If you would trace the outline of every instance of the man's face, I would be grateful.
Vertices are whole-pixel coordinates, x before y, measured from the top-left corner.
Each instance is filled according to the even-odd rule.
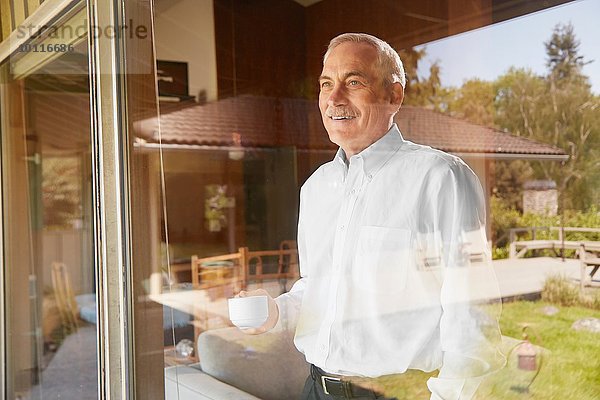
[[[376,141],[388,131],[392,123],[393,116],[398,110],[402,100],[403,91],[400,84],[384,85],[384,77],[379,69],[377,61],[377,51],[370,44],[347,42],[339,45],[332,50],[325,63],[319,82],[320,87],[319,106],[324,125],[328,133],[330,140],[341,147],[349,157],[361,151]]]

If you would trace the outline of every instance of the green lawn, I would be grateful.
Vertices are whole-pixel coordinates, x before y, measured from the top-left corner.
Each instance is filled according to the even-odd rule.
[[[532,327],[532,332],[539,335],[538,342],[532,336],[531,341],[546,348],[541,372],[530,387],[530,392],[520,394],[510,389],[519,380],[520,371],[509,363],[508,367],[492,376],[480,389],[478,399],[553,399],[596,400],[600,399],[600,334],[573,330],[571,326],[576,320],[588,317],[600,318],[600,311],[578,307],[558,307],[560,311],[552,316],[545,315],[539,310],[550,304],[542,302],[515,302],[504,305],[501,321],[501,327],[503,335],[515,338],[521,338],[522,324],[527,323]]]
[[[516,352],[512,352],[506,367],[489,377],[480,387],[476,396],[476,400],[517,400],[522,399],[533,400],[600,400],[600,333],[592,333],[572,330],[571,326],[576,320],[588,317],[600,318],[600,311],[578,307],[558,307],[560,311],[553,316],[544,315],[540,309],[550,304],[542,302],[516,302],[504,304],[500,327],[504,336],[503,351],[506,355],[518,342],[521,337],[522,327],[525,323],[531,326],[531,331],[540,337],[536,340],[533,335],[529,338],[536,345],[540,345],[544,348],[541,372],[534,381],[527,393],[520,393],[510,387],[526,386],[527,381],[523,378],[532,378],[532,373],[522,371],[516,368]],[[379,383],[384,387],[387,395],[395,396],[399,399],[429,399],[429,393],[426,386],[426,381],[430,375],[417,371],[409,371],[400,378],[380,378]]]

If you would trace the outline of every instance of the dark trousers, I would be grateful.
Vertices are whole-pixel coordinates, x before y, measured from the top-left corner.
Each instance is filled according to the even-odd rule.
[[[341,400],[349,397],[330,395],[325,393],[323,388],[321,382],[316,380],[311,372],[306,380],[302,394],[300,400]],[[379,394],[372,392],[369,394],[362,395],[358,397],[351,397],[351,399],[362,400],[400,400],[396,398],[389,398]]]

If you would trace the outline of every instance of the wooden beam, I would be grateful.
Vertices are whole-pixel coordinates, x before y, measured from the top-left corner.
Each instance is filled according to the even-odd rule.
[[[14,19],[14,23],[13,30],[25,21],[26,17],[25,8],[25,0],[13,0],[12,2]]]
[[[10,361],[5,371],[8,376],[4,385],[8,399],[17,398],[16,393],[29,389],[28,379],[37,366],[35,354],[36,348],[35,340],[30,334],[34,329],[31,318],[35,306],[28,295],[32,284],[29,272],[34,270],[33,260],[30,256],[33,246],[31,216],[27,207],[31,194],[28,184],[29,178],[26,158],[32,155],[26,144],[26,116],[24,106],[25,89],[23,81],[14,81],[3,86],[2,120],[3,171],[6,179],[4,183],[8,189],[3,196],[4,210],[11,210],[4,214],[4,238],[6,245],[4,249],[5,287],[5,326],[9,327],[11,334],[6,336],[5,359]]]
[[[27,11],[27,15],[26,16],[28,17],[34,13],[40,5],[41,1],[39,0],[26,0]]]
[[[453,35],[491,24],[492,20],[492,0],[454,0],[448,2],[448,14],[449,18],[448,23],[448,35]]]
[[[0,23],[1,27],[0,36],[0,41],[4,40],[9,36],[12,31],[12,20],[11,11],[12,7],[11,0],[0,0]]]

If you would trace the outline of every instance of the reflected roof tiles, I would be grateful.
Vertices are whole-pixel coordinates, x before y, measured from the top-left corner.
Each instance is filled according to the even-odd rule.
[[[404,135],[408,139],[415,142],[426,144],[432,147],[455,153],[496,153],[529,154],[564,155],[564,151],[556,147],[507,133],[494,128],[479,125],[434,111],[417,107],[403,106],[395,119]]]
[[[245,95],[201,105],[191,102],[177,104],[161,103],[161,120],[162,142],[168,144],[222,146],[236,145],[235,134],[239,134],[243,146],[256,147],[295,146],[302,149],[325,150],[337,148],[328,139],[322,124],[316,102],[302,99],[276,98]],[[545,155],[565,155],[564,151],[555,147],[506,133],[496,129],[478,125],[424,108],[403,106],[395,119],[406,139],[453,153],[491,153]],[[139,122],[137,135],[150,142],[159,142],[157,120],[153,118]]]

